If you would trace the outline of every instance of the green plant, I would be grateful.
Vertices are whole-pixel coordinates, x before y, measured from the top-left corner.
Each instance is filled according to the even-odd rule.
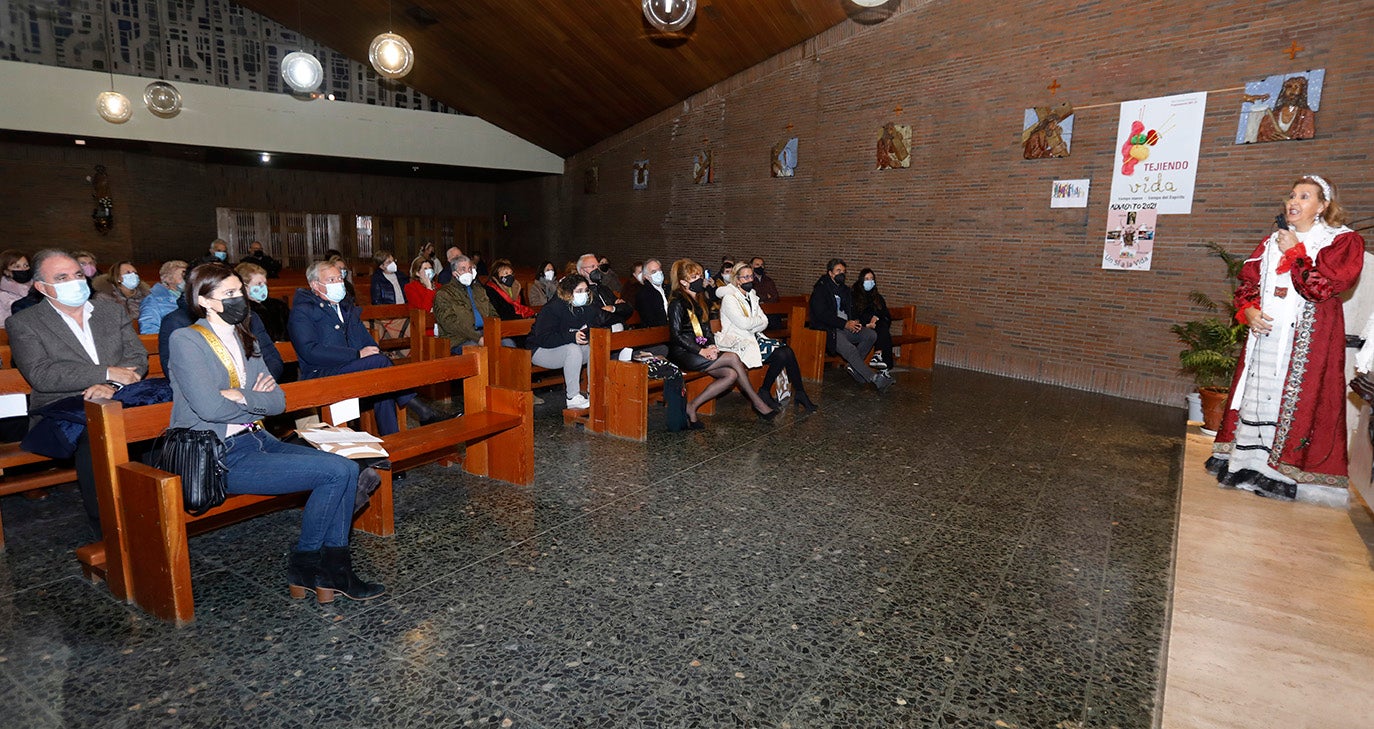
[[[1225,318],[1215,316],[1174,324],[1169,328],[1186,348],[1179,352],[1180,370],[1191,375],[1199,388],[1227,389],[1234,373],[1248,327],[1235,321],[1236,311],[1231,297],[1219,303],[1203,292],[1195,291],[1189,294],[1189,299],[1194,305],[1211,313],[1224,312]],[[1242,255],[1231,253],[1214,242],[1208,242],[1207,248],[1226,265],[1227,279],[1233,295],[1245,259]]]

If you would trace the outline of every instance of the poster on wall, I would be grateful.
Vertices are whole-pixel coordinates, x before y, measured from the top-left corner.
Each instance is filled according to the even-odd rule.
[[[1324,81],[1324,68],[1295,73],[1274,75],[1257,81],[1247,82],[1243,96],[1236,144],[1309,139],[1315,135],[1315,120],[1320,104]]]
[[[713,152],[709,149],[702,149],[694,156],[693,163],[693,182],[698,185],[711,184],[713,181]]]
[[[1116,143],[1120,162],[1114,165],[1110,203],[1156,203],[1158,214],[1190,214],[1191,210],[1199,149],[1206,104],[1206,91],[1172,96],[1122,102]]]
[[[1050,204],[1050,208],[1086,208],[1088,199],[1090,179],[1076,179],[1074,180],[1055,180],[1052,184]]]
[[[1109,208],[1102,266],[1106,270],[1150,270],[1157,217],[1157,207],[1155,203],[1112,203]]]
[[[633,171],[633,190],[644,190],[648,188],[649,172],[649,159],[636,160],[632,165]]]
[[[794,177],[798,159],[798,137],[791,137],[774,145],[770,151],[770,173],[773,178]]]
[[[901,168],[909,168],[912,133],[911,125],[902,125],[889,122],[881,128],[876,149],[876,169],[881,170]]]
[[[1034,159],[1061,158],[1069,156],[1073,125],[1073,109],[1071,104],[1066,102],[1053,107],[1045,106],[1026,109],[1023,116],[1022,146],[1023,158],[1029,160]]]

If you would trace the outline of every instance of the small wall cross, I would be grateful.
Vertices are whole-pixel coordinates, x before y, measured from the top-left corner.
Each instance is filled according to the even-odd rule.
[[[1294,40],[1291,44],[1285,51],[1289,56],[1290,60],[1295,59],[1297,53],[1306,49],[1301,46]]]
[[[1063,87],[1058,83],[1057,79],[1052,80],[1052,84],[1046,87],[1051,93],[1053,95],[1057,94],[1057,90]]]

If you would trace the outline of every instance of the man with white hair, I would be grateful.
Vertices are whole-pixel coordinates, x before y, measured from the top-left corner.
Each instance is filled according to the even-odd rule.
[[[601,308],[606,312],[605,322],[608,327],[624,324],[634,312],[633,306],[622,299],[606,285],[602,285],[604,274],[600,267],[600,262],[595,254],[589,253],[581,255],[577,262],[577,272],[590,281],[589,290],[592,304]]]

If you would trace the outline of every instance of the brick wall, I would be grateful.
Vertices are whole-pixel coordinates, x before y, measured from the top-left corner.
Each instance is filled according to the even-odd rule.
[[[878,25],[842,24],[570,158],[558,186],[559,226],[543,240],[566,258],[587,247],[609,255],[626,271],[630,259],[764,254],[785,292],[807,292],[829,256],[843,255],[852,268],[873,267],[890,299],[917,305],[921,318],[941,326],[940,363],[1176,405],[1191,385],[1176,373],[1176,346],[1167,325],[1200,314],[1186,303],[1190,289],[1223,292],[1223,271],[1202,247],[1207,240],[1248,252],[1266,233],[1295,174],[1313,171],[1335,182],[1356,216],[1374,214],[1374,178],[1368,172],[1374,128],[1374,45],[1368,43],[1374,8],[1367,0],[1323,3],[1173,2],[907,2],[897,15]],[[1118,106],[1121,101],[1196,91],[1230,89],[1267,75],[1323,67],[1328,69],[1316,139],[1304,142],[1234,146],[1240,91],[1209,93],[1192,215],[1160,217],[1152,272],[1108,272],[1100,269]],[[1019,146],[1022,109],[1051,102],[1102,106],[1077,113],[1070,159],[1023,161]],[[874,172],[876,130],[903,106],[897,120],[915,127],[911,169]],[[1049,210],[1051,180],[1092,178],[1088,209]],[[770,146],[790,134],[800,137],[800,164],[793,179],[770,179],[767,163]],[[691,184],[692,157],[705,137],[715,152],[715,186]],[[642,155],[652,159],[650,189],[632,192],[630,164]],[[600,193],[583,194],[583,171],[593,163],[600,167]],[[1293,39],[1306,48],[1293,61],[1283,51]],[[1063,86],[1053,98],[1045,88],[1055,78]]]

